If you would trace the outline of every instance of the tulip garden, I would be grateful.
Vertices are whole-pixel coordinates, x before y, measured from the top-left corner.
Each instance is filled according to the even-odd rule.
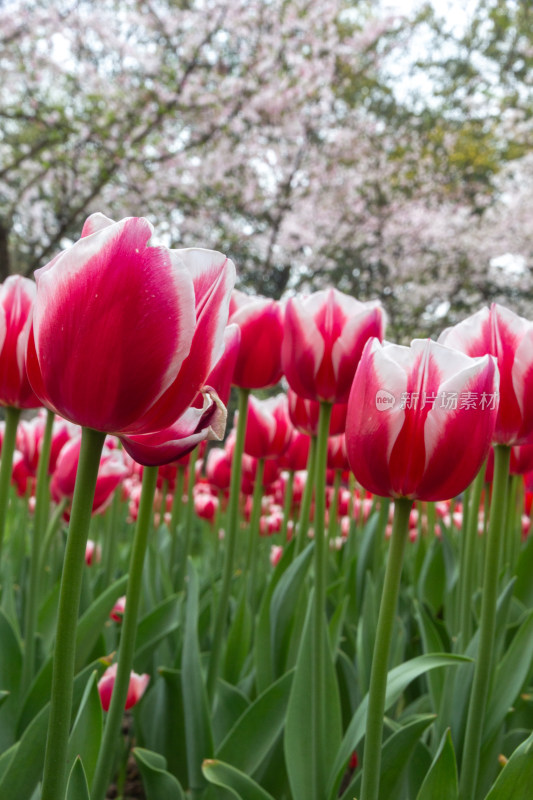
[[[379,301],[363,303],[332,288],[280,302],[237,292],[235,266],[224,254],[202,249],[172,250],[152,243],[153,227],[142,217],[114,222],[98,212],[87,219],[79,239],[29,279],[12,275],[0,288],[0,401],[4,408],[0,468],[0,798],[23,800],[232,800],[528,800],[533,773],[533,323],[498,305],[479,309],[435,340],[415,339],[408,347],[387,341],[385,314]]]

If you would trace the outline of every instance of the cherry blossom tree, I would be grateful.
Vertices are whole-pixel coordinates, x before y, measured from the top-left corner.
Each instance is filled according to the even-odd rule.
[[[9,0],[0,21],[0,67],[5,78],[0,84],[0,263],[3,276],[13,271],[29,274],[52,257],[65,242],[77,238],[85,217],[97,209],[116,217],[142,214],[154,221],[158,238],[173,246],[201,245],[227,251],[237,264],[241,288],[277,297],[332,283],[362,299],[382,297],[397,336],[431,331],[473,304],[504,297],[525,310],[533,248],[526,210],[531,204],[524,177],[531,172],[526,145],[529,121],[493,113],[484,128],[481,111],[441,101],[449,75],[415,98],[397,84],[405,78],[391,67],[405,57],[422,26],[438,32],[435,16],[427,11],[412,20],[386,10],[385,3],[339,0],[104,0],[96,4],[87,0]],[[515,139],[522,124],[521,150],[502,154],[502,144]],[[518,255],[512,273],[493,259],[507,253]]]

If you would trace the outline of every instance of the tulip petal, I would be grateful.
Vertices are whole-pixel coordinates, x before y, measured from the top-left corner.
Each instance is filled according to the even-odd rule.
[[[173,425],[165,429],[150,433],[135,435],[125,435],[120,437],[124,448],[134,460],[145,466],[153,466],[166,464],[175,461],[190,452],[200,441],[213,440],[221,441],[225,431],[227,411],[224,405],[220,401],[215,391],[209,387],[205,387],[202,391],[204,401],[203,408],[189,407]]]
[[[144,219],[127,219],[105,227],[81,239],[46,267],[36,272],[38,290],[34,309],[31,383],[41,399],[63,416],[79,424],[112,433],[121,431],[141,416],[168,387],[189,352],[194,328],[194,292],[190,273],[172,263],[167,248],[148,246],[152,228]],[[39,395],[42,385],[47,386],[44,395]],[[34,357],[39,361],[38,375]]]
[[[191,405],[223,351],[225,329],[228,317],[229,300],[235,279],[235,268],[233,262],[215,251],[196,249],[180,251],[172,251],[173,260],[182,264],[192,279],[194,289],[196,318],[194,334],[189,351],[174,381],[146,413],[138,418],[125,432],[133,434],[139,434],[168,427]]]

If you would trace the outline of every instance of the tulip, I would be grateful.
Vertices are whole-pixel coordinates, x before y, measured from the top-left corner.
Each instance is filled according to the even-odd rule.
[[[150,680],[150,676],[147,674],[140,675],[132,671],[131,673],[127,696],[125,704],[125,710],[128,710],[138,703],[145,691]],[[97,685],[103,710],[108,712],[110,705],[117,672],[117,664],[115,663],[107,669],[99,680]]]
[[[88,567],[93,565],[101,562],[102,553],[101,546],[93,541],[89,539],[86,544],[85,557],[85,561]]]
[[[370,683],[361,792],[361,800],[378,800],[383,721],[389,656],[405,546],[408,537],[413,498],[440,500],[450,498],[466,488],[478,472],[488,452],[496,421],[497,400],[485,402],[497,398],[498,372],[495,359],[488,355],[475,359],[431,341],[414,340],[409,348],[390,344],[382,345],[374,338],[365,347],[349,396],[346,435],[348,458],[356,479],[368,490],[381,496],[397,498],[374,646]]]
[[[124,595],[119,598],[115,603],[111,610],[110,615],[111,619],[117,622],[122,622],[125,611],[126,603],[126,596]]]
[[[224,332],[235,271],[232,262],[219,253],[200,249],[174,250],[149,245],[153,227],[143,218],[128,218],[116,223],[96,213],[86,222],[81,239],[36,273],[37,291],[27,353],[28,375],[35,392],[44,405],[77,424],[102,432],[139,434],[167,428],[187,410],[222,353]]]
[[[304,297],[290,298],[286,306],[282,358],[283,371],[291,388],[301,397],[333,403],[346,403],[357,366],[367,340],[372,337],[383,338],[385,317],[379,302],[362,303],[334,288]]]
[[[349,462],[356,478],[366,489],[381,496],[417,498],[424,500],[444,500],[456,496],[471,483],[488,453],[497,415],[498,375],[495,359],[489,356],[471,358],[457,351],[431,341],[415,340],[410,348],[389,344],[383,346],[375,338],[366,346],[353,383],[348,405],[346,440]]]
[[[96,483],[96,487],[92,505],[92,514],[102,513],[107,507],[115,490],[130,472],[123,459],[123,451],[109,448],[105,446],[102,452]],[[55,468],[50,485],[51,498],[59,504],[63,498],[73,498],[81,446],[81,434],[78,434],[64,445],[58,456]]]
[[[32,308],[36,293],[36,287],[33,281],[18,275],[14,275],[7,278],[0,286],[0,405],[21,408],[38,408],[42,403],[31,388],[26,371],[25,354],[31,321]]]
[[[241,333],[241,338],[237,360],[233,377],[233,385],[245,389],[258,389],[275,385],[282,378],[281,351],[283,336],[283,310],[281,304],[275,300],[259,297],[252,297],[234,289],[231,299],[229,322],[238,325]]]
[[[74,663],[75,624],[79,605],[81,576],[92,501],[105,434],[139,436],[167,429],[187,413],[222,353],[230,296],[235,277],[234,265],[222,254],[202,249],[172,250],[151,245],[152,227],[144,218],[128,218],[116,223],[99,213],[88,218],[79,240],[36,273],[37,290],[26,354],[28,376],[34,391],[45,407],[83,427],[81,454],[61,582],[48,733],[42,789],[43,796],[63,796],[66,782],[65,768],[71,710]],[[140,562],[144,556],[149,515],[139,513],[138,542],[131,548]],[[122,697],[121,670],[126,675],[133,624],[121,636],[122,661],[116,697]],[[108,778],[107,755],[98,760],[95,775],[95,795]],[[151,510],[157,475],[153,467],[147,472],[145,506]],[[116,714],[109,714],[104,739],[110,752],[116,738]],[[139,605],[131,601],[135,592],[130,569],[127,601],[134,619]]]
[[[250,396],[246,426],[244,446],[245,453],[256,458],[273,458],[281,456],[289,445],[292,429],[288,414],[287,396],[282,393],[274,397],[263,400]]]
[[[494,442],[499,444],[518,445],[526,443],[533,435],[533,323],[517,315],[501,305],[494,304],[489,308],[484,308],[441,334],[439,341],[446,345],[460,350],[470,356],[492,355],[497,359],[500,376],[500,393],[498,414],[494,434]]]

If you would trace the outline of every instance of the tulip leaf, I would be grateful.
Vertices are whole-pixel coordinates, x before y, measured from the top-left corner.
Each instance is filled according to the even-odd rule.
[[[311,703],[319,700],[313,696],[313,614],[313,601],[311,597],[303,632],[286,717],[284,743],[285,758],[289,780],[293,796],[298,799],[316,796],[313,771],[309,766],[309,759],[313,744],[312,737],[312,710]],[[341,742],[342,724],[340,702],[336,674],[329,646],[329,635],[325,628],[322,649],[324,655],[322,693],[323,708],[327,709],[322,737],[323,746],[320,753],[322,760],[317,773],[326,776],[328,767],[334,760]],[[325,787],[317,787],[320,796]]]
[[[215,753],[218,746],[249,706],[250,702],[241,690],[219,678],[217,683],[216,704],[212,719],[214,742],[215,740]]]
[[[3,777],[12,761],[19,746],[19,742],[17,742],[0,754],[0,784]]]
[[[227,636],[223,674],[226,681],[231,684],[236,684],[238,681],[245,663],[250,651],[252,632],[252,615],[247,600],[246,592],[243,592],[239,601]]]
[[[456,666],[472,662],[468,657],[456,654],[437,654],[420,655],[392,669],[388,674],[385,704],[385,710],[391,707],[400,697],[407,686],[414,680],[428,671],[439,667]],[[338,788],[351,755],[365,735],[368,698],[366,694],[350,723],[338,750],[328,784],[328,797],[332,800],[336,797]]]
[[[103,720],[103,712],[97,685],[97,675],[96,671],[91,674],[80,703],[78,711],[69,739],[67,761],[68,766],[75,761],[77,756],[81,757],[85,766],[84,774],[91,785],[96,766],[102,734]]]
[[[65,800],[90,800],[89,790],[86,776],[81,758],[78,756],[75,760],[69,775],[66,793]]]
[[[216,758],[231,764],[249,774],[253,774],[269,753],[283,729],[293,678],[293,672],[284,675],[257,698],[244,712],[227,735],[216,752]]]
[[[180,623],[180,616],[179,612],[181,597],[175,594],[165,600],[139,622],[137,631],[135,653],[133,667],[136,672],[141,673],[147,669],[156,647],[164,638],[177,629]]]
[[[412,719],[393,733],[383,744],[380,774],[379,800],[389,800],[400,795],[400,789],[403,777],[408,767],[410,759],[424,731],[435,720],[435,715],[419,715]],[[340,800],[350,800],[359,794],[362,775],[360,771],[343,794]]]
[[[226,789],[238,800],[274,800],[272,796],[247,775],[237,769],[233,766],[218,760],[205,760],[202,766],[203,773],[208,781],[213,784]]]
[[[0,688],[7,693],[4,697],[0,711],[0,753],[10,747],[15,738],[16,723],[18,712],[18,706],[22,661],[22,652],[20,640],[11,622],[1,608],[0,610]]]
[[[76,637],[76,655],[75,668],[77,672],[84,667],[105,624],[109,619],[110,613],[117,599],[125,593],[127,582],[127,576],[122,576],[97,597],[81,617],[78,623]]]
[[[530,800],[531,796],[531,788],[533,784],[533,733],[529,738],[514,751],[487,795],[485,800]]]
[[[291,665],[287,663],[288,650],[294,633],[295,611],[299,594],[307,573],[308,568],[312,557],[313,549],[312,545],[306,548],[283,573],[273,593],[270,608],[271,656],[274,676],[279,678]]]
[[[8,691],[1,690],[0,693],[0,706],[5,702],[10,695],[10,692]]]
[[[175,776],[166,770],[167,762],[160,754],[138,747],[133,749],[133,754],[141,775],[147,800],[185,800],[185,795],[179,782]]]
[[[456,759],[450,729],[446,729],[430,768],[422,784],[416,800],[458,800],[458,783]]]
[[[0,781],[0,798],[15,798],[19,800],[30,800],[31,796],[41,777],[44,763],[44,744],[47,734],[49,711],[49,702],[38,713],[23,732],[12,760]],[[74,678],[73,705],[73,711],[78,708],[89,678],[92,672],[101,666],[97,661],[88,666]]]
[[[483,737],[485,741],[489,740],[496,732],[504,720],[507,713],[529,677],[533,660],[533,610],[527,616],[512,640],[495,672],[493,684],[493,689],[488,703],[486,719],[483,728]]]
[[[281,558],[274,570],[264,593],[255,627],[254,659],[257,691],[261,692],[273,682],[273,674],[271,658],[271,633],[270,610],[272,597],[278,584],[286,570],[291,565],[296,541],[293,537],[289,545],[285,547]]]
[[[168,770],[177,777],[182,785],[187,785],[186,747],[184,713],[182,693],[181,674],[179,670],[163,667],[158,670],[163,680],[155,681],[154,686],[150,694],[150,701],[134,708],[135,724],[139,724],[140,732],[139,739],[146,748],[159,753],[166,759]]]
[[[186,613],[181,672],[187,751],[187,758],[189,782],[189,789],[200,790],[206,786],[201,767],[203,759],[213,757],[213,741],[207,697],[202,669],[198,639],[198,579],[193,563],[189,558],[188,571]]]

